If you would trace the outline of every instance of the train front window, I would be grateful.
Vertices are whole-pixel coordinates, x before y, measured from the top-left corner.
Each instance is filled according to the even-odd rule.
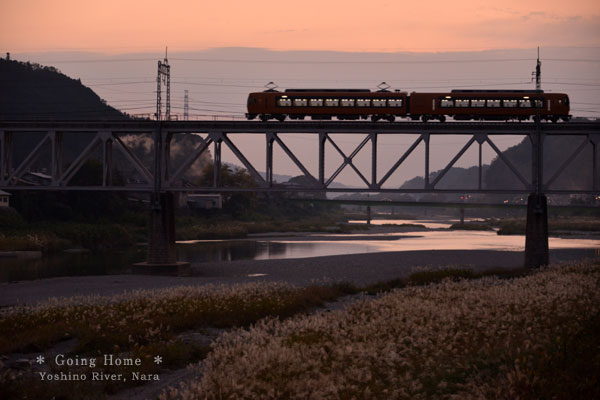
[[[403,105],[403,99],[389,99],[388,102],[388,106],[391,107],[402,107]]]

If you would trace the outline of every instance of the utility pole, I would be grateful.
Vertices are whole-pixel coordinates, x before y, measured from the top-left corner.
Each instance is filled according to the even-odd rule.
[[[540,91],[541,89],[541,64],[539,52],[539,46],[537,49],[537,62],[535,71],[532,72],[532,80],[535,79],[536,87],[536,91]]]
[[[526,230],[525,257],[525,267],[532,268],[538,267],[549,264],[547,199],[544,193],[542,169],[543,165],[543,150],[544,134],[542,133],[541,118],[541,113],[543,105],[543,97],[541,97],[541,63],[539,59],[539,46],[535,73],[536,87],[536,91],[540,96],[534,96],[534,104],[536,111],[535,118],[535,131],[529,135],[532,145],[532,180],[533,192],[528,196]]]
[[[162,112],[161,83],[164,83],[166,86],[166,99],[165,120],[170,120],[170,67],[168,63],[167,53],[167,49],[166,47],[165,54],[164,62],[158,61],[157,84],[157,103],[156,120],[162,120]]]
[[[189,97],[187,88],[184,92],[184,120],[189,120]]]

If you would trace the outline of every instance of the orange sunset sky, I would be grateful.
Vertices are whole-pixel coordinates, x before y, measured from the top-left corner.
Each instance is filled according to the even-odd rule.
[[[452,51],[515,48],[529,48],[537,46],[600,46],[600,0],[528,0],[482,1],[472,0],[426,1],[370,0],[366,1],[314,0],[291,1],[273,0],[240,1],[236,0],[172,0],[168,1],[88,0],[0,0],[0,51],[20,52],[77,50],[113,53],[153,51],[169,46],[170,51],[183,51],[232,46],[259,47],[280,50],[395,51]]]

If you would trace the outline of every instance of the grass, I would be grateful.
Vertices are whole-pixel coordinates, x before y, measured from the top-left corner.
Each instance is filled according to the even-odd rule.
[[[482,276],[475,273],[470,269],[462,268],[456,268],[449,267],[445,268],[433,270],[428,269],[411,273],[408,278],[408,284],[413,285],[424,285],[438,283],[442,282],[444,280],[450,280],[457,281],[463,279],[472,279]]]
[[[248,231],[244,226],[228,225],[223,226],[217,225],[197,225],[178,227],[176,231],[176,240],[203,240],[226,239],[230,239],[243,238],[247,237]]]
[[[393,227],[412,228],[425,228],[425,225],[421,224],[413,224],[407,223],[399,224],[395,224],[385,223],[387,224],[382,224],[379,226],[389,227]]]
[[[486,224],[480,223],[456,223],[452,225],[451,225],[449,229],[454,230],[479,230],[477,231],[486,230],[493,230],[491,229],[493,228]]]
[[[548,225],[549,233],[563,233],[563,231],[600,232],[600,218],[594,217],[556,217],[548,219]],[[526,228],[526,218],[508,218],[503,220],[495,219],[491,219],[487,221],[488,225],[498,227],[498,235],[521,235],[525,234]]]
[[[219,338],[194,378],[182,382],[180,386],[163,392],[162,399],[198,398],[214,399],[221,398],[301,399],[306,398],[374,399],[385,398],[412,399],[569,399],[600,398],[600,337],[597,333],[600,322],[600,263],[596,261],[542,269],[524,277],[508,279],[491,278],[454,280],[465,274],[462,270],[451,269],[440,274],[449,277],[433,285],[408,287],[390,292],[375,299],[357,302],[345,309],[313,315],[301,315],[285,320],[265,319],[250,328],[226,333]]]
[[[100,353],[142,358],[142,372],[159,373],[165,368],[177,368],[208,357],[209,365],[225,343],[243,343],[262,326],[268,326],[276,331],[288,321],[305,320],[304,313],[342,296],[362,292],[386,296],[398,293],[413,293],[416,301],[409,309],[395,307],[394,316],[402,316],[411,309],[420,310],[430,303],[442,308],[459,300],[462,294],[483,289],[477,286],[461,288],[465,282],[480,282],[483,287],[496,287],[504,291],[501,281],[510,282],[531,278],[531,270],[506,270],[477,273],[468,268],[458,266],[435,269],[418,269],[407,277],[358,288],[349,284],[300,288],[282,284],[250,284],[229,286],[183,287],[151,291],[139,291],[113,297],[90,297],[52,300],[36,306],[0,310],[0,354],[22,353],[45,354],[63,343],[73,343],[67,354],[98,358]],[[30,398],[52,397],[70,399],[89,398],[91,389],[99,398],[140,382],[81,382],[45,382],[42,386],[28,374],[0,368],[0,391],[17,399],[26,395]],[[580,372],[586,363],[594,361],[594,355],[586,354],[586,348],[600,345],[593,333],[599,322],[592,320],[578,331],[563,338],[559,348],[572,347],[575,355],[551,354],[534,365],[567,365],[567,376],[560,378],[576,386],[575,374]],[[323,331],[323,320],[308,323],[310,328],[297,329],[281,338],[287,348],[320,348],[335,337],[336,331],[328,328]],[[185,339],[187,333],[214,327],[233,330],[232,335],[242,335],[239,339],[222,339],[213,351],[204,343]],[[445,372],[429,377],[421,383],[431,395],[442,380],[456,390],[467,382],[465,377],[472,372],[459,370],[452,373]],[[581,281],[586,275],[598,280],[599,264],[572,270]],[[299,379],[296,375],[275,378],[265,369],[270,361],[261,357],[267,363],[265,367],[251,367],[266,371],[258,379],[274,382]],[[436,297],[440,288],[456,284],[458,291],[450,302]],[[500,368],[503,364],[499,361],[472,360],[483,369]],[[131,367],[103,367],[104,372],[130,374]],[[387,380],[385,370],[374,365],[369,373]],[[375,385],[369,389],[378,396],[368,398],[387,397],[385,389]],[[353,315],[360,320],[373,318],[351,305]],[[153,355],[162,355],[164,362],[160,367],[152,363]],[[363,393],[344,389],[342,399]],[[325,347],[325,353],[337,352],[335,341]],[[331,371],[332,365],[319,366],[319,373]],[[507,305],[506,312],[518,313],[520,308]],[[553,367],[543,374],[553,376],[560,373]],[[476,310],[483,306],[476,300],[469,306]],[[407,337],[416,338],[423,334],[415,331]],[[381,331],[370,334],[375,338],[387,328],[381,327]],[[231,362],[242,356],[241,364],[246,363],[242,355],[235,355]],[[557,288],[550,286],[546,291],[553,294]],[[426,311],[421,317],[424,323],[429,317]],[[224,363],[223,368],[237,368]],[[583,322],[587,318],[574,316]],[[374,350],[373,357],[381,357]],[[586,291],[575,291],[587,296]],[[460,334],[468,338],[469,332]],[[72,373],[79,369],[69,368]]]
[[[27,234],[8,235],[0,233],[0,251],[29,251],[56,252],[68,248],[72,243],[68,240],[60,238],[53,234],[49,233]]]
[[[249,234],[276,232],[316,232],[339,233],[347,233],[356,230],[365,230],[369,228],[364,226],[339,223],[336,218],[320,217],[311,217],[296,219],[261,219],[245,221],[221,220],[201,220],[191,217],[183,217],[178,219],[176,235],[178,240],[223,239],[228,239],[245,238]]]
[[[76,346],[71,353],[92,358],[100,354],[124,354],[144,360],[143,371],[156,374],[161,369],[150,361],[153,356],[162,355],[166,367],[180,367],[204,357],[208,351],[207,346],[181,341],[179,334],[208,327],[230,328],[248,325],[268,316],[288,317],[302,311],[319,306],[351,291],[351,287],[341,285],[298,288],[282,284],[246,284],[246,285],[192,288],[182,287],[167,290],[134,292],[128,295],[98,298],[57,299],[39,306],[6,309],[2,310],[0,321],[0,353],[33,352],[39,354],[66,340],[76,340]],[[33,385],[30,379],[18,376],[13,379],[3,379],[0,383],[0,393],[26,394],[35,399],[39,385]],[[72,392],[71,382],[53,382],[43,386],[56,397],[79,398]],[[98,388],[102,392],[112,392],[135,382],[107,382]],[[106,373],[129,373],[131,368],[102,367]],[[72,373],[78,369],[69,368]]]
[[[0,213],[0,251],[15,251],[32,250],[47,253],[62,251],[68,248],[77,247],[93,250],[103,250],[109,248],[121,248],[129,246],[134,243],[147,241],[147,228],[142,217],[138,214],[131,213],[119,221],[72,222],[56,221],[41,222],[30,224],[25,223],[16,212]],[[272,220],[258,218],[247,221],[236,221],[225,218],[202,218],[187,216],[176,217],[176,240],[220,240],[244,238],[249,234],[280,231],[299,232],[313,232],[346,233],[353,230],[368,229],[368,227],[356,226],[337,222],[337,218],[327,217],[314,217]]]
[[[32,224],[10,229],[1,229],[0,234],[0,250],[5,251],[28,250],[37,250],[47,253],[60,251],[72,247],[81,247],[92,250],[102,250],[110,248],[118,248],[130,246],[135,242],[132,231],[122,224],[111,223],[107,222],[89,223],[63,222],[56,221]]]

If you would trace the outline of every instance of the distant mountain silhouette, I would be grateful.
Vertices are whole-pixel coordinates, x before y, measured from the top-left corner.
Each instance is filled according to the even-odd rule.
[[[44,66],[34,63],[0,59],[0,120],[41,120],[45,119],[68,120],[115,120],[129,118],[124,114],[110,106],[89,88],[85,86],[78,80],[73,79],[63,74],[54,67]]]
[[[551,189],[572,190],[592,189],[592,146],[586,142],[586,146],[568,166],[562,170],[550,187]],[[555,137],[546,137],[544,144],[543,165],[544,163],[543,180],[546,184],[584,141],[588,141],[588,137],[580,136],[557,136]],[[496,157],[487,170],[485,177],[485,184],[488,189],[523,188],[522,184],[515,174],[509,169],[504,162]],[[506,150],[502,153],[514,166],[526,180],[531,181],[531,156],[532,148],[530,140],[526,136],[521,143]]]
[[[53,67],[26,62],[22,62],[0,59],[0,120],[89,120],[93,121],[104,120],[125,120],[131,117],[110,106],[93,91],[80,82],[63,74]],[[198,146],[202,141],[201,137],[191,134],[178,134],[173,137],[171,145],[171,162],[175,169],[186,158],[190,150]],[[153,157],[152,151],[153,141],[152,137],[147,135],[124,135],[120,137],[132,151],[150,168]],[[95,135],[88,132],[79,132],[64,138],[64,159],[67,164],[73,161],[90,142]],[[26,135],[17,135],[14,139],[13,148],[14,166],[18,165],[31,151],[36,142],[42,139],[44,133],[35,133]],[[207,149],[184,175],[183,178],[192,181],[201,175],[203,166],[207,164],[210,158],[210,153]],[[136,174],[132,166],[118,152],[114,154],[113,164],[125,179],[134,179]],[[32,166],[32,170],[43,172],[49,168],[50,160],[50,152],[44,152]]]
[[[568,190],[575,190],[590,189],[592,185],[592,151],[591,146],[588,142],[585,147],[569,165],[560,172],[550,186],[551,189]],[[572,155],[587,138],[582,136],[558,136],[545,138],[543,160],[544,165],[543,178],[544,183],[548,183],[560,169],[565,161]],[[489,165],[483,165],[483,189],[524,189],[523,185],[517,176],[499,157],[495,157]],[[526,137],[518,144],[503,151],[503,155],[515,168],[527,182],[531,181],[532,170],[531,166],[532,148],[530,139]],[[451,168],[435,187],[439,189],[462,188],[469,189],[476,189],[478,182],[478,168],[474,166],[469,168]],[[405,182],[400,188],[407,189],[419,189],[424,187],[424,179],[420,175]],[[439,174],[442,170],[431,173],[430,178],[431,183]]]
[[[436,186],[436,189],[447,189],[462,188],[474,190],[478,187],[478,166],[472,166],[474,167],[466,168],[454,167],[449,170]],[[424,186],[424,178],[419,176],[406,181],[401,187],[403,189],[422,189]],[[432,183],[443,170],[440,170],[430,173],[429,182]],[[482,169],[484,176],[490,165],[483,165]]]

